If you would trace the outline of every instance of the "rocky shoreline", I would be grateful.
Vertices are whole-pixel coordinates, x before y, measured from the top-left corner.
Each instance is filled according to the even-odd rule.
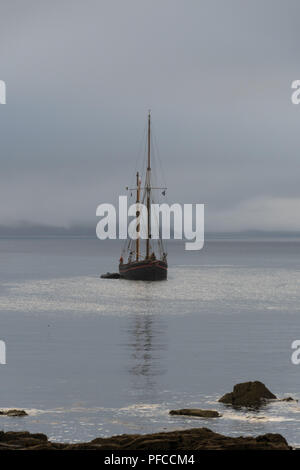
[[[220,434],[203,427],[184,430],[178,430],[148,434],[125,434],[105,438],[99,437],[89,442],[77,443],[63,443],[51,442],[45,434],[39,433],[30,433],[26,431],[14,432],[8,432],[0,431],[0,451],[16,450],[119,450],[172,451],[217,450],[292,450],[282,435],[270,433],[254,437],[248,436],[231,437]],[[225,406],[252,408],[259,408],[270,400],[289,401],[295,401],[292,397],[279,399],[261,382],[255,381],[236,384],[231,392],[226,394],[218,400]],[[170,415],[213,419],[223,417],[218,411],[207,409],[184,408],[170,411]],[[0,416],[23,417],[27,416],[26,410],[11,409],[9,410],[0,410]]]
[[[27,432],[6,432],[0,431],[0,451],[35,450],[39,451],[66,450],[104,450],[117,451],[121,450],[170,451],[223,450],[291,450],[291,448],[281,434],[267,434],[255,437],[246,436],[240,437],[229,437],[214,432],[206,428],[195,428],[192,429],[141,435],[142,434],[127,434],[105,438],[97,438],[89,442],[72,444],[51,442],[46,435],[41,433],[35,434]]]

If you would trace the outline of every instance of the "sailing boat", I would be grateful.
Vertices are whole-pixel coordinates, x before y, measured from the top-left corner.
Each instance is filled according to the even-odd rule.
[[[163,247],[162,240],[158,238],[158,253],[155,253],[153,244],[151,238],[151,212],[152,190],[154,189],[151,185],[151,115],[149,110],[148,117],[147,158],[147,166],[145,182],[145,187],[141,188],[141,181],[138,172],[136,176],[136,188],[132,188],[136,193],[136,197],[137,209],[141,199],[141,189],[144,190],[143,201],[146,199],[147,214],[146,235],[145,241],[146,245],[145,255],[142,255],[141,249],[140,226],[140,222],[138,218],[141,215],[139,211],[136,212],[137,222],[136,232],[138,236],[135,240],[130,240],[127,249],[128,261],[124,262],[123,253],[121,256],[119,266],[120,277],[130,280],[134,280],[155,281],[167,279],[167,272],[168,268],[167,261],[167,255]],[[166,188],[154,188],[157,189],[163,189],[164,193]]]

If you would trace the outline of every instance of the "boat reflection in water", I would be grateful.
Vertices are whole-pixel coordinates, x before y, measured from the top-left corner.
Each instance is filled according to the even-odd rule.
[[[128,328],[129,338],[128,345],[130,353],[130,358],[129,371],[131,380],[133,394],[135,394],[137,399],[144,401],[145,399],[154,400],[157,398],[158,388],[158,378],[164,374],[165,370],[163,356],[163,352],[166,348],[165,341],[165,335],[166,323],[159,317],[152,314],[144,314],[140,313],[130,317],[130,323]]]

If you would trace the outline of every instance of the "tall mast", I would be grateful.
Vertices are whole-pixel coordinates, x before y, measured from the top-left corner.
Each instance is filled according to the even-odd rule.
[[[149,259],[150,255],[150,245],[151,231],[150,222],[151,218],[150,209],[150,202],[151,188],[150,183],[151,163],[150,159],[151,153],[151,115],[149,110],[148,117],[148,154],[147,171],[146,180],[147,202],[147,208],[148,218],[147,229],[146,250],[146,259]]]
[[[140,183],[139,174],[137,171],[137,195],[136,199],[137,209],[136,213],[137,223],[136,230],[137,234],[136,243],[136,261],[139,261],[140,249],[140,223],[138,217],[139,219],[140,214],[140,210],[139,206],[140,200]]]

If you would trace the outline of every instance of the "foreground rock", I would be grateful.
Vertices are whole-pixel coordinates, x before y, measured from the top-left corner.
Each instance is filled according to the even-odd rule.
[[[193,409],[180,409],[178,410],[172,410],[168,413],[171,415],[178,415],[191,416],[207,418],[214,418],[219,417],[222,415],[221,414],[214,410]]]
[[[112,451],[117,450],[138,450],[155,451],[162,450],[166,451],[193,450],[287,450],[291,449],[284,438],[278,434],[267,434],[255,437],[229,437],[218,434],[206,428],[194,428],[196,429],[183,430],[142,435],[136,434],[115,436],[108,438],[99,438],[87,443],[71,444],[50,442],[45,434],[31,434],[28,432],[6,432],[0,431],[0,451],[13,450],[108,450]]]
[[[245,406],[249,407],[254,406],[259,406],[263,404],[266,400],[271,399],[275,399],[277,398],[263,383],[258,381],[248,382],[242,383],[235,385],[232,392],[226,394],[218,400],[218,401],[226,404],[230,404],[234,406]]]
[[[28,416],[28,415],[25,410],[11,409],[9,410],[0,410],[0,415],[10,416],[15,417],[19,417]]]

